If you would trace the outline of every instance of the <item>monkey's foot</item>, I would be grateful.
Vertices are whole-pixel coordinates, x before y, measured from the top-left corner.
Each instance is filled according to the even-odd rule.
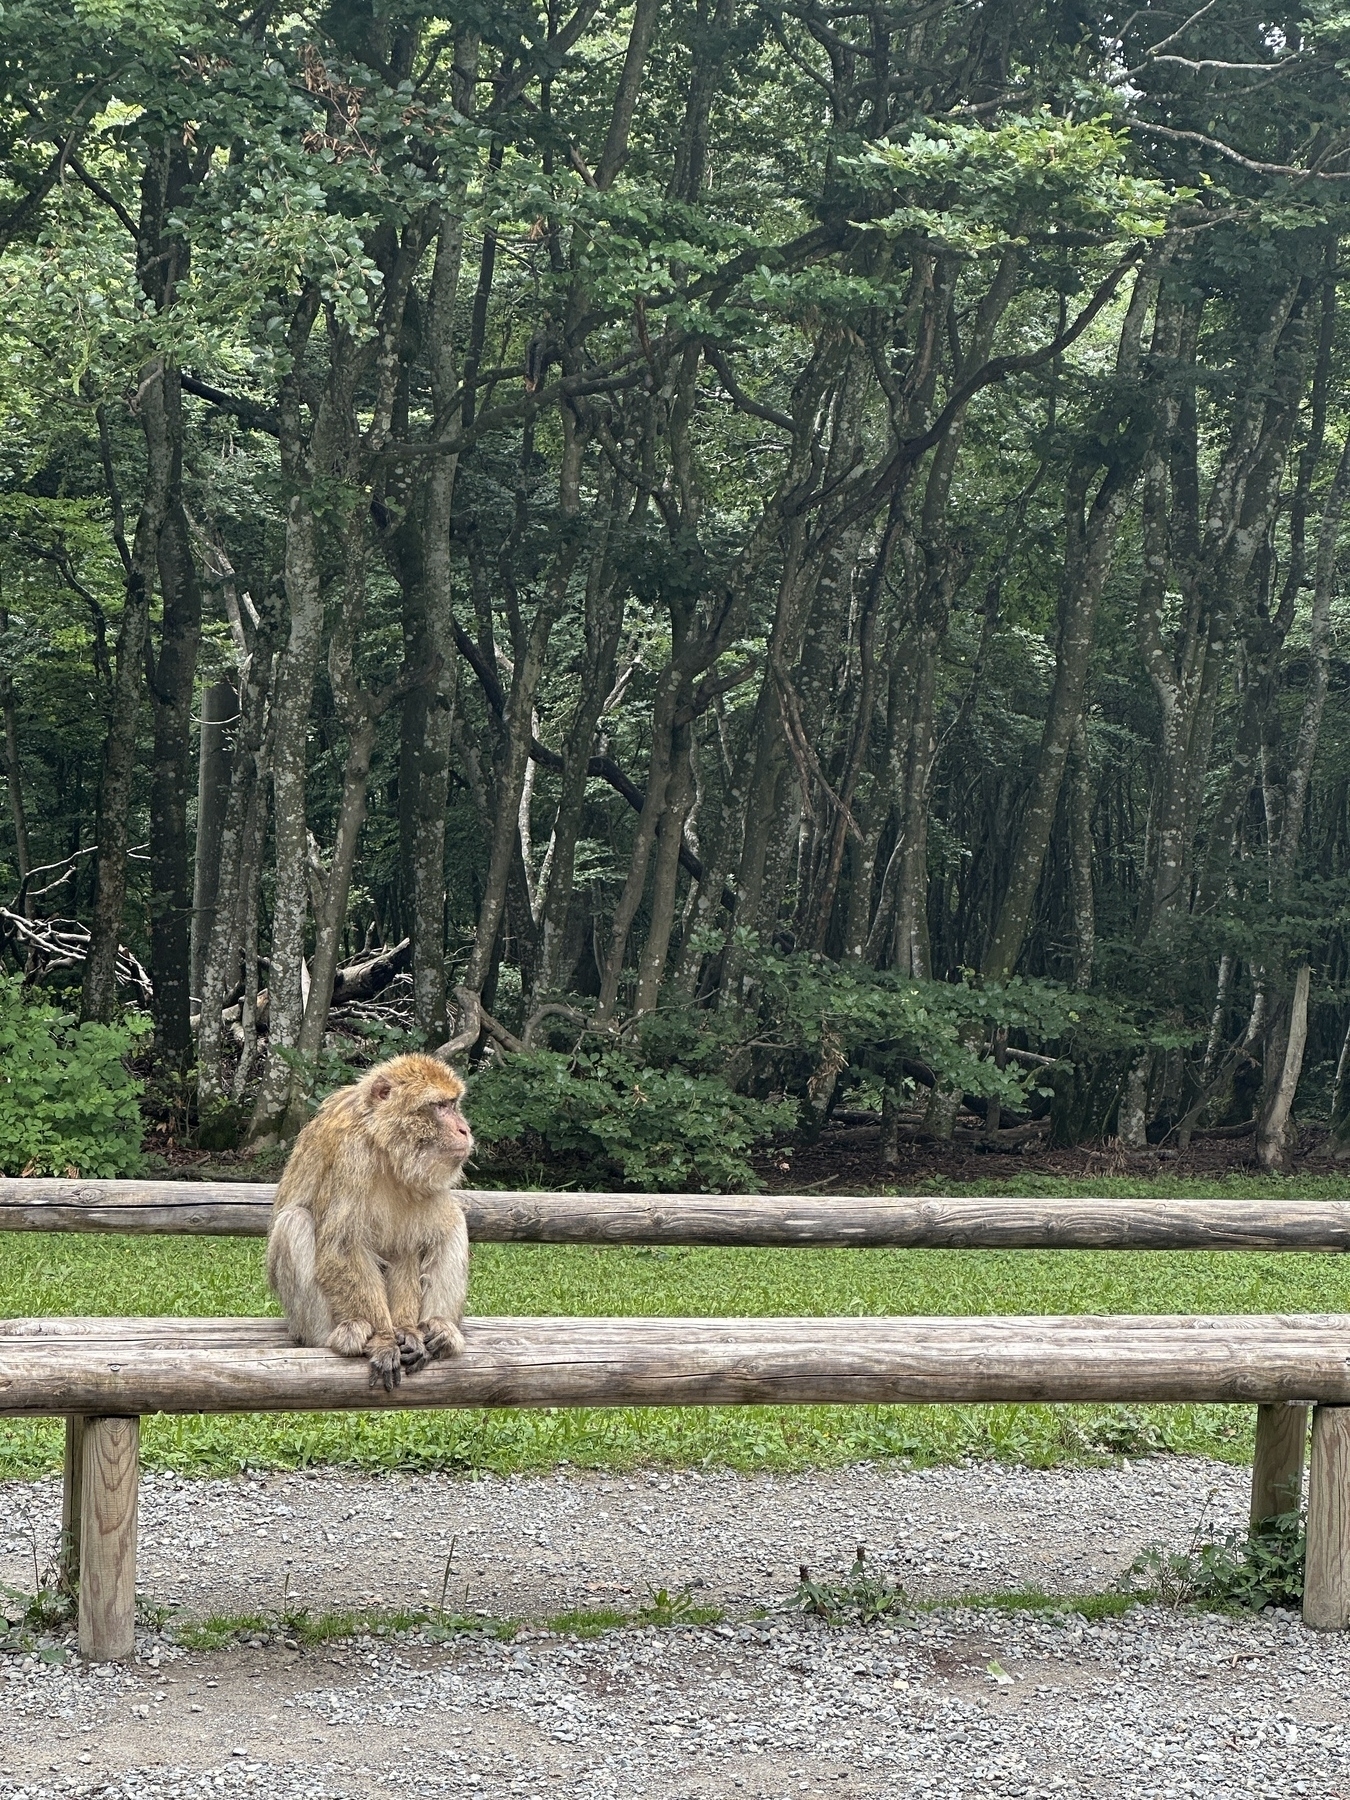
[[[386,1393],[390,1393],[400,1385],[403,1371],[401,1353],[397,1341],[376,1338],[371,1340],[368,1352],[371,1387],[382,1386]]]
[[[460,1354],[466,1345],[463,1334],[455,1322],[447,1318],[439,1317],[422,1321],[420,1327],[427,1350],[432,1358],[450,1357]]]
[[[405,1373],[412,1374],[426,1366],[432,1359],[432,1355],[421,1335],[415,1328],[395,1328],[395,1335],[399,1349],[402,1367]]]
[[[342,1322],[332,1330],[327,1340],[327,1346],[343,1356],[352,1357],[364,1356],[372,1335],[372,1326],[364,1318]]]

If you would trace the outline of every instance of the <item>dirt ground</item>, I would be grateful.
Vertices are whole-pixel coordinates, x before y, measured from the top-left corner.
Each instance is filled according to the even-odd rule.
[[[140,1634],[134,1663],[114,1669],[0,1656],[0,1795],[5,1800],[171,1800],[261,1793],[282,1800],[471,1794],[501,1800],[796,1800],[803,1795],[940,1800],[1236,1800],[1350,1800],[1350,1642],[1309,1632],[1288,1612],[1229,1618],[1147,1606],[1092,1623],[1073,1610],[944,1606],[836,1628],[782,1608],[802,1561],[819,1577],[838,1579],[863,1541],[871,1564],[929,1602],[1034,1589],[1063,1594],[1107,1591],[1146,1543],[1184,1550],[1203,1514],[1222,1526],[1242,1519],[1247,1472],[1191,1459],[1157,1457],[1108,1469],[1035,1471],[976,1465],[916,1471],[870,1467],[788,1477],[705,1471],[516,1478],[362,1477],[331,1471],[207,1481],[147,1478],[141,1516],[140,1579],[148,1601],[194,1614],[262,1615],[230,1649],[185,1651],[173,1620]],[[282,1608],[425,1607],[444,1591],[446,1604],[522,1622],[516,1634],[358,1636],[306,1649],[278,1617]],[[32,1545],[49,1543],[59,1514],[57,1483],[0,1487],[0,1583],[31,1586]],[[726,1609],[724,1621],[576,1635],[551,1615],[606,1606],[631,1615],[659,1588]]]

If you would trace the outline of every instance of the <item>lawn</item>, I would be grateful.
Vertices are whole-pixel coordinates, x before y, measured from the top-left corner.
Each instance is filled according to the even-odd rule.
[[[566,1410],[507,1413],[414,1412],[148,1419],[142,1444],[147,1465],[199,1472],[336,1461],[366,1467],[457,1467],[505,1471],[554,1465],[619,1466],[648,1462],[796,1468],[891,1456],[927,1463],[983,1455],[1039,1465],[1164,1448],[1236,1460],[1249,1456],[1253,1409],[1237,1407],[891,1407]],[[1350,1259],[1303,1254],[655,1249],[481,1245],[474,1252],[470,1310],[482,1314],[909,1314],[1350,1311]],[[0,1313],[20,1314],[265,1314],[274,1310],[263,1281],[263,1246],[259,1240],[58,1236],[0,1233]],[[1304,1177],[1290,1182],[1093,1183],[1094,1193],[1228,1193],[1341,1198],[1343,1183]],[[31,1475],[59,1462],[59,1425],[0,1420],[0,1475]],[[1028,1178],[1006,1193],[1088,1192],[1087,1185]]]

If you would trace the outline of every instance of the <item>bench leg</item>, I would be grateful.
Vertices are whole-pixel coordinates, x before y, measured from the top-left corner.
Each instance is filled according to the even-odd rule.
[[[134,1649],[136,1550],[138,1497],[139,1418],[133,1417],[91,1417],[84,1421],[80,1539],[79,1644],[81,1655],[92,1662],[130,1658]]]
[[[1299,1404],[1262,1404],[1258,1410],[1251,1496],[1250,1529],[1256,1533],[1275,1516],[1300,1510],[1303,1469],[1309,1422],[1309,1407]]]
[[[1350,1629],[1350,1405],[1319,1405],[1313,1410],[1303,1619],[1307,1626],[1322,1630]]]
[[[61,1590],[71,1596],[77,1594],[79,1581],[84,1442],[86,1421],[84,1415],[69,1415],[65,1421],[65,1436],[61,1528],[58,1555],[58,1573]]]

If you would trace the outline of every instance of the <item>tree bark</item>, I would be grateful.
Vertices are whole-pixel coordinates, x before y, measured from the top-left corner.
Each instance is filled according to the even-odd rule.
[[[178,371],[160,354],[143,367],[135,395],[146,443],[145,478],[133,544],[127,549],[121,496],[105,414],[98,410],[101,455],[115,542],[125,575],[125,598],[118,636],[98,804],[98,852],[90,943],[81,992],[81,1018],[108,1021],[116,1011],[115,971],[126,891],[129,823],[151,598],[156,574],[168,571],[175,587],[164,596],[171,616],[176,608],[184,626],[181,649],[196,670],[191,608],[199,604],[181,507],[181,395]],[[185,144],[172,135],[152,141],[144,162],[136,245],[139,290],[160,317],[170,310],[187,264],[187,240],[167,231],[170,218],[186,196],[190,175]],[[187,924],[190,908],[186,868],[187,721],[184,717],[178,775],[183,785],[183,829],[177,835],[169,786],[157,792],[171,840],[160,873],[181,903],[181,958],[175,938],[165,973],[170,989],[168,1005],[156,998],[156,1018],[172,1054],[178,1054],[179,1028],[188,1031]],[[167,525],[170,541],[160,543]],[[172,753],[165,739],[166,764]]]
[[[1095,951],[1095,901],[1093,871],[1092,796],[1086,725],[1081,713],[1072,740],[1069,797],[1070,865],[1071,902],[1073,919],[1073,986],[1085,990],[1091,986]]]
[[[119,543],[125,574],[124,602],[117,635],[97,803],[97,853],[90,941],[81,988],[81,1019],[108,1022],[117,1011],[116,968],[127,882],[127,854],[152,583],[159,528],[168,506],[171,474],[165,441],[148,436],[146,481],[133,546],[128,553],[124,540]],[[140,390],[145,405],[164,379],[163,359],[156,359],[142,371]],[[105,431],[105,468],[115,519],[122,509]]]
[[[204,953],[198,1022],[197,1071],[199,1113],[204,1119],[225,1100],[221,1063],[222,1008],[244,972],[243,1014],[245,1045],[240,1067],[252,1060],[257,989],[257,904],[262,852],[266,831],[270,749],[269,706],[276,637],[280,627],[275,596],[265,597],[261,616],[241,607],[233,583],[233,571],[224,566],[220,572],[238,656],[239,721],[234,741],[229,790],[220,831],[214,911]]]
[[[32,866],[19,756],[18,733],[11,667],[4,650],[0,647],[0,713],[3,717],[5,769],[16,848],[16,871],[20,887],[24,893],[24,912],[31,918],[33,903],[27,892],[27,885]],[[0,641],[8,633],[10,615],[0,607]]]
[[[257,1149],[278,1141],[287,1115],[292,1071],[282,1052],[295,1048],[304,1012],[303,980],[306,927],[309,905],[306,787],[310,709],[322,645],[324,612],[314,472],[350,472],[348,403],[339,363],[345,346],[331,346],[329,378],[319,403],[310,442],[303,435],[298,373],[287,376],[279,408],[282,467],[291,489],[285,516],[284,585],[289,617],[288,633],[274,670],[269,737],[275,864],[270,970],[268,984],[268,1056],[248,1133],[250,1145]],[[319,295],[311,288],[302,296],[289,330],[296,363],[307,345],[319,310]]]
[[[1306,1044],[1311,970],[1306,962],[1298,967],[1292,994],[1285,1008],[1281,1009],[1280,1026],[1267,1032],[1267,1055],[1272,1065],[1267,1071],[1266,1090],[1257,1129],[1257,1151],[1259,1164],[1266,1172],[1284,1172],[1291,1166],[1294,1143],[1292,1110]]]
[[[240,719],[240,697],[232,681],[224,676],[203,689],[200,702],[197,799],[190,962],[192,995],[200,1006],[207,955],[215,920],[220,881],[223,838],[232,784],[233,747]]]
[[[157,572],[163,610],[157,656],[147,648],[147,671],[154,725],[150,798],[151,848],[150,943],[157,1053],[166,1063],[182,1066],[191,1055],[191,968],[192,882],[187,813],[191,760],[191,713],[201,632],[201,593],[182,498],[182,407],[178,371],[168,368],[157,394],[152,391],[144,403],[147,431],[165,432],[170,486],[157,545]]]
[[[276,666],[269,738],[275,865],[268,1003],[268,1056],[248,1135],[252,1148],[262,1148],[280,1139],[288,1112],[292,1070],[281,1052],[296,1048],[305,1005],[302,987],[309,902],[306,786],[310,709],[322,645],[323,601],[317,544],[318,525],[308,493],[292,494],[286,521],[285,582],[289,611],[289,634]]]
[[[694,793],[693,774],[690,758],[691,726],[679,723],[673,728],[670,758],[671,767],[657,848],[648,933],[640,960],[635,1010],[640,1014],[655,1010],[665,972],[674,920],[684,828]]]

